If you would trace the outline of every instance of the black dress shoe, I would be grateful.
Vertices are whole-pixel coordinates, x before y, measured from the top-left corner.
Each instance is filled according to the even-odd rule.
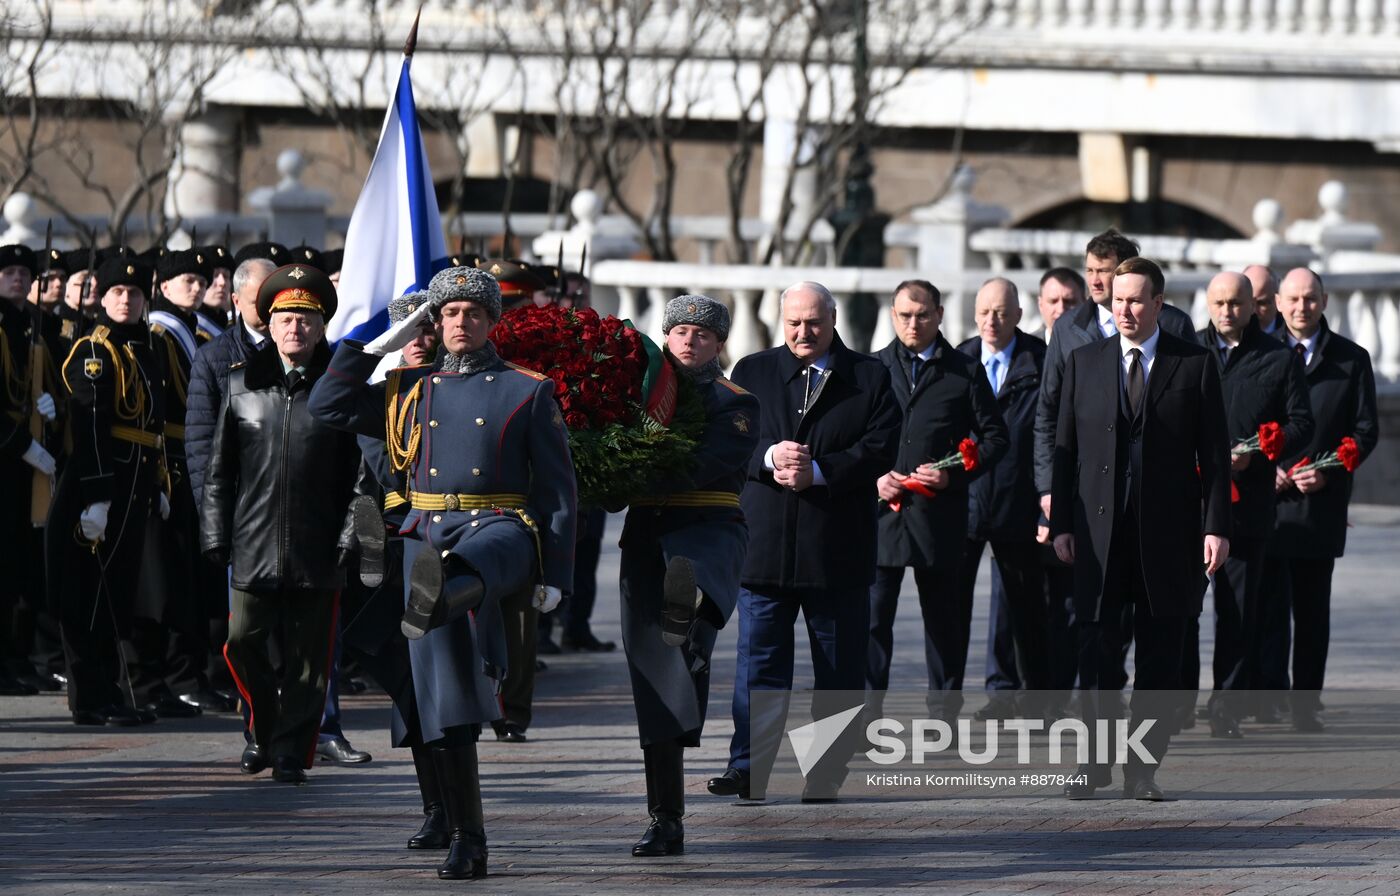
[[[540,672],[547,671],[548,665],[542,660],[536,658],[535,665],[535,671]]]
[[[1295,731],[1306,733],[1319,733],[1325,731],[1325,725],[1316,711],[1295,709],[1292,713],[1292,726]]]
[[[74,711],[72,715],[74,723],[80,725],[108,725],[120,727],[131,727],[143,724],[135,711],[124,705],[111,704],[95,710],[82,710]]]
[[[590,632],[585,632],[584,634],[574,637],[567,635],[561,636],[561,648],[581,652],[613,652],[616,648],[615,642],[609,641],[602,641]]]
[[[62,691],[66,684],[59,677],[46,672],[35,671],[31,673],[25,673],[18,676],[18,681],[33,688],[38,692],[54,693]]]
[[[548,636],[539,636],[537,639],[537,655],[558,655],[562,653],[561,646]]]
[[[1070,800],[1085,800],[1094,798],[1096,789],[1109,786],[1112,781],[1112,772],[1110,767],[1090,766],[1080,766],[1074,776],[1082,780],[1066,784],[1064,788],[1064,795]]]
[[[337,685],[338,693],[342,695],[357,695],[363,693],[368,690],[368,684],[362,680],[351,677],[341,677],[338,681]]]
[[[245,774],[254,775],[268,768],[269,764],[268,759],[261,747],[254,743],[250,743],[245,748],[241,756],[240,765],[240,771]]]
[[[663,578],[663,597],[662,636],[664,644],[673,647],[683,646],[689,637],[690,630],[695,618],[700,597],[692,562],[688,557],[674,556],[668,564]]]
[[[664,818],[654,818],[640,839],[632,848],[632,857],[660,857],[684,854],[684,831],[680,818]]]
[[[750,789],[751,777],[748,771],[730,767],[720,776],[709,779],[706,786],[710,793],[721,796],[733,796],[743,799],[750,799]]]
[[[1224,712],[1215,712],[1209,719],[1211,738],[1228,739],[1242,739],[1243,735],[1235,718]]]
[[[154,724],[159,717],[154,711],[145,707],[131,708],[128,707],[138,720],[139,724],[146,725]]]
[[[306,783],[307,777],[300,761],[292,756],[278,756],[273,759],[272,766],[272,777],[275,781],[299,785]]]
[[[1153,778],[1152,773],[1143,776],[1125,780],[1123,794],[1124,798],[1146,801],[1164,801],[1166,797]]]
[[[202,716],[202,709],[198,706],[182,701],[172,695],[164,695],[157,699],[150,701],[141,708],[160,718],[190,718]]]
[[[445,810],[440,804],[430,808],[419,831],[408,840],[407,848],[419,850],[440,850],[449,848],[451,835]]]
[[[1254,714],[1254,721],[1260,724],[1280,724],[1284,719],[1273,705],[1267,705],[1260,708]]]
[[[448,855],[437,871],[438,878],[445,880],[462,880],[483,878],[487,876],[487,851],[484,837],[466,832],[453,832],[448,848]]]
[[[211,687],[207,687],[194,692],[179,695],[179,699],[184,703],[198,707],[203,711],[214,713],[231,713],[237,711],[237,701],[230,695]]]
[[[973,718],[978,721],[1005,720],[1016,718],[1017,714],[1014,700],[1002,698],[991,698],[987,705],[973,714]]]
[[[26,696],[38,694],[38,688],[24,682],[5,673],[0,673],[0,696]]]
[[[324,760],[338,765],[349,765],[369,763],[372,759],[372,755],[366,752],[357,750],[342,736],[319,742],[316,748],[316,754]]]
[[[350,509],[353,517],[354,531],[359,551],[359,574],[361,582],[366,588],[378,588],[383,582],[385,574],[385,547],[388,534],[384,518],[376,500],[371,495],[360,495],[352,500]]]
[[[515,723],[506,723],[495,728],[498,741],[508,743],[524,743],[528,741],[524,728]]]

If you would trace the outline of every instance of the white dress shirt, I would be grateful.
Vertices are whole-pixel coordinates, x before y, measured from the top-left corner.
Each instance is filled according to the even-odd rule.
[[[1310,365],[1313,359],[1318,334],[1316,332],[1310,337],[1301,340],[1294,337],[1291,331],[1287,331],[1286,341],[1290,349],[1295,350],[1297,345],[1301,344],[1305,347],[1304,362],[1305,366]]]
[[[1128,371],[1131,363],[1129,351],[1137,347],[1141,352],[1140,363],[1142,367],[1144,390],[1150,379],[1151,368],[1154,362],[1161,331],[1159,326],[1154,329],[1152,335],[1139,346],[1135,346],[1125,338],[1120,339],[1121,362],[1120,367],[1121,374],[1120,381],[1121,386],[1126,389]]]
[[[1101,305],[1097,305],[1096,308],[1098,325],[1102,333],[1105,338],[1110,338],[1118,332],[1112,312],[1108,309]]]

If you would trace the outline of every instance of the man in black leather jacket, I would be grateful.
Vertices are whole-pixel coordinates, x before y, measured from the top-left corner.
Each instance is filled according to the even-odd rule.
[[[260,316],[269,321],[272,343],[231,371],[204,485],[201,514],[201,549],[216,563],[233,560],[230,632],[224,655],[250,711],[251,742],[242,757],[244,771],[257,772],[271,759],[274,780],[301,784],[314,757],[337,624],[338,595],[344,579],[339,554],[360,457],[354,438],[312,418],[306,403],[312,386],[325,372],[331,355],[324,339],[324,324],[337,306],[334,288],[324,273],[305,265],[289,265],[271,273],[257,294]],[[282,664],[280,676],[272,665],[267,648],[274,631],[279,635]]]

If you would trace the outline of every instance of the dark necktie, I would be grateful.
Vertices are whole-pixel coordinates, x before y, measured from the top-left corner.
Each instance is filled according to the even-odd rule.
[[[1297,356],[1305,366],[1307,362],[1307,349],[1304,343],[1299,342],[1294,346],[1294,350]]]
[[[1231,347],[1227,346],[1222,346],[1220,349],[1220,355],[1222,366],[1225,366],[1228,362],[1231,351]]]
[[[294,392],[302,380],[302,373],[298,370],[294,368],[287,372],[286,376],[287,390],[288,394]]]
[[[916,385],[924,364],[924,360],[918,355],[911,355],[911,387]]]
[[[1130,362],[1127,375],[1127,396],[1130,412],[1135,418],[1138,414],[1144,392],[1144,379],[1141,360],[1141,350],[1134,348],[1128,351]]]

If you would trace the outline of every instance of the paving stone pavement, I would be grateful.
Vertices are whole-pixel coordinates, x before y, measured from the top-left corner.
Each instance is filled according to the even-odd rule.
[[[1159,805],[1112,799],[1068,803],[1048,789],[1029,796],[973,797],[962,790],[924,801],[853,798],[834,805],[802,805],[790,797],[742,807],[704,792],[704,779],[722,770],[727,751],[734,643],[732,624],[717,647],[711,716],[702,749],[687,751],[687,855],[664,860],[632,860],[628,849],[644,827],[644,786],[622,653],[554,656],[538,681],[536,719],[528,745],[481,744],[491,875],[485,881],[449,883],[434,878],[435,855],[402,848],[421,818],[410,758],[387,744],[387,700],[370,694],[345,699],[345,728],[355,744],[376,754],[372,764],[356,768],[316,767],[306,787],[294,788],[238,773],[239,720],[225,715],[135,729],[78,729],[69,723],[62,697],[0,698],[0,891],[29,894],[396,894],[465,889],[486,893],[548,893],[827,889],[856,893],[903,889],[962,894],[1058,893],[1305,894],[1400,893],[1400,759],[1391,764],[1374,792],[1338,798],[1216,793],[1196,782],[1182,797]],[[1329,687],[1397,690],[1397,642],[1400,638],[1400,514],[1380,509],[1357,513],[1349,556],[1338,564]],[[917,602],[907,593],[897,622],[895,679],[917,688],[923,678]],[[1230,748],[1198,729],[1179,737],[1159,780],[1168,789],[1188,779],[1195,757]],[[605,547],[595,628],[603,638],[617,637],[615,517]],[[986,627],[987,567],[983,563],[968,680],[980,686]],[[1285,729],[1246,725],[1246,743],[1291,736]],[[1348,721],[1339,717],[1327,737],[1346,737]],[[1209,617],[1203,624],[1204,656],[1209,656]],[[811,670],[799,665],[799,687]]]

